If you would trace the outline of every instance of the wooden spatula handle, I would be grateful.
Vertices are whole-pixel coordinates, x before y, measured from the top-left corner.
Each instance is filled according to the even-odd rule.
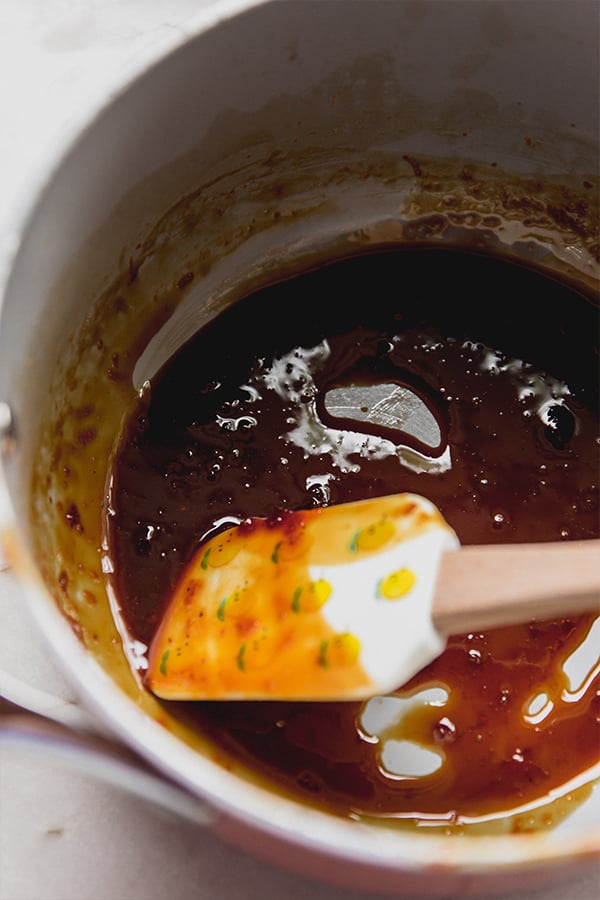
[[[442,634],[447,635],[491,628],[539,619],[573,615],[596,610],[600,613],[600,539],[558,543],[519,544],[468,546],[443,554],[433,604],[433,623]]]

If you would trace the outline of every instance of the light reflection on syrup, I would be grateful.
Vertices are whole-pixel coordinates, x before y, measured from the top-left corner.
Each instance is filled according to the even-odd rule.
[[[406,744],[424,751],[422,770],[417,769],[417,775],[427,776],[437,772],[444,778],[443,768],[452,752],[447,749],[461,737],[455,724],[448,716],[442,716],[431,729],[432,708],[445,708],[450,696],[442,686],[418,690],[408,698],[387,697],[370,700],[361,714],[361,726],[365,729],[365,718],[371,726],[365,734],[371,742],[377,739],[380,770],[384,777],[394,779],[415,779],[414,750],[412,757],[402,755]],[[550,676],[550,682],[561,682],[566,677],[570,690],[563,689],[560,695],[564,705],[563,716],[568,718],[568,704],[578,703],[599,679],[600,663],[589,664],[594,657],[600,625],[600,618],[596,618],[583,640],[567,655],[560,654],[555,662],[556,676]],[[538,727],[556,710],[556,705],[543,687],[522,709],[522,721],[527,726]],[[508,808],[499,813],[497,810],[488,815],[453,815],[453,824],[482,822],[508,812],[514,815],[516,810]],[[516,746],[511,756],[511,762],[526,763],[526,751]],[[533,811],[539,802],[530,800],[520,805],[520,812]],[[569,801],[569,789],[564,785],[560,791]],[[369,721],[369,713],[380,724],[374,728]],[[387,744],[393,744],[392,752],[386,757]],[[539,816],[529,816],[530,825],[534,824]],[[438,820],[434,815],[426,822],[431,825]],[[428,790],[427,779],[423,780],[423,790]],[[583,779],[575,775],[574,784]]]
[[[581,772],[569,762],[570,748],[577,735],[588,744],[587,768],[597,765],[599,734],[594,708],[600,694],[599,666],[588,661],[594,656],[600,620],[590,615],[576,623],[565,620],[536,626],[523,626],[451,639],[448,660],[434,662],[394,696],[368,702],[361,714],[361,731],[378,738],[376,753],[382,778],[392,781],[404,780],[406,797],[412,797],[415,806],[393,815],[421,818],[424,812],[429,824],[445,821],[451,809],[453,824],[482,822],[539,805],[539,794],[568,793],[564,783],[581,781]],[[423,766],[430,768],[416,778],[413,771],[404,771],[402,754],[407,742],[426,751]],[[553,770],[558,743],[563,749],[560,779]],[[578,661],[577,691],[564,670],[575,671],[574,660]],[[538,629],[545,632],[549,642],[544,653],[540,651]],[[581,702],[589,712],[586,723],[581,721]],[[520,647],[518,658],[511,654],[509,647]],[[470,646],[474,641],[480,646],[476,656]],[[396,751],[395,757],[385,750],[390,743]],[[442,762],[436,766],[430,755],[435,753]],[[476,702],[479,695],[488,699],[485,705]],[[443,683],[451,670],[451,687]],[[524,630],[531,632],[529,641],[523,641]],[[414,757],[408,757],[408,766],[414,768]],[[587,671],[582,671],[582,661],[587,659]],[[468,667],[477,669],[475,680]],[[546,741],[536,740],[544,733]]]
[[[370,391],[380,389],[382,384],[331,386],[320,402],[317,381],[330,356],[328,341],[322,343],[307,349],[298,347],[288,354],[275,359],[266,371],[255,376],[254,384],[258,393],[265,388],[276,392],[294,411],[287,421],[290,429],[284,438],[308,455],[329,457],[330,464],[344,472],[359,472],[361,465],[355,459],[374,460],[395,456],[399,463],[417,473],[442,473],[451,467],[451,451],[445,442],[445,429],[441,429],[434,412],[414,390],[398,385],[397,394],[404,393],[392,399],[392,386],[388,385],[386,397],[379,396],[379,409],[369,409]],[[410,431],[401,417],[403,407],[409,419],[418,419]],[[349,407],[346,416],[342,414],[338,392],[342,392]],[[432,446],[428,437],[423,438],[423,434],[436,434],[438,444]],[[353,391],[363,396],[363,408],[357,407],[358,400],[352,396]],[[381,409],[387,399],[388,410]],[[390,416],[390,404],[395,415]]]

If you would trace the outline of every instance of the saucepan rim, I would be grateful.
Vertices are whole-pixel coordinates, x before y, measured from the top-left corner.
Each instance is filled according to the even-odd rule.
[[[33,616],[60,667],[88,707],[109,730],[162,773],[225,816],[241,820],[250,827],[293,844],[341,859],[356,860],[381,868],[418,873],[444,869],[450,872],[489,872],[519,868],[525,870],[542,865],[584,859],[600,854],[600,831],[591,834],[590,828],[504,835],[435,836],[377,827],[336,817],[275,793],[265,786],[253,784],[188,747],[137,708],[89,655],[40,583],[27,550],[23,549],[19,575]],[[220,0],[204,8],[186,24],[185,33],[162,35],[158,43],[144,48],[119,75],[118,91],[98,99],[91,109],[81,110],[46,153],[44,166],[32,172],[20,190],[9,217],[10,231],[2,236],[0,247],[0,279],[4,287],[0,304],[0,327],[4,303],[11,298],[11,279],[22,253],[26,253],[26,238],[47,191],[78,142],[114,100],[156,65],[189,41],[227,19],[264,4],[269,0]]]

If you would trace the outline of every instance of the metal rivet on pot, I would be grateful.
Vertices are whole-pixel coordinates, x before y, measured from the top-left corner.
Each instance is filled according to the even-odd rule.
[[[14,427],[14,417],[10,405],[4,401],[0,401],[0,449],[4,454],[10,449],[15,436]]]

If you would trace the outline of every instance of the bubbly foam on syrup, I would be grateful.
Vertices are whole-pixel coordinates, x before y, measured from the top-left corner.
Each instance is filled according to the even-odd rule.
[[[292,427],[282,438],[299,447],[306,456],[328,455],[333,465],[343,472],[356,472],[361,469],[355,457],[374,460],[396,456],[401,464],[415,472],[441,473],[451,468],[450,448],[446,446],[440,456],[429,456],[402,442],[396,443],[389,439],[359,431],[332,428],[322,422],[317,409],[316,399],[318,392],[314,376],[325,364],[331,353],[327,339],[310,348],[298,348],[276,359],[263,376],[256,377],[268,388],[274,391],[293,408],[287,423]],[[407,392],[410,405],[414,407],[414,396]]]

